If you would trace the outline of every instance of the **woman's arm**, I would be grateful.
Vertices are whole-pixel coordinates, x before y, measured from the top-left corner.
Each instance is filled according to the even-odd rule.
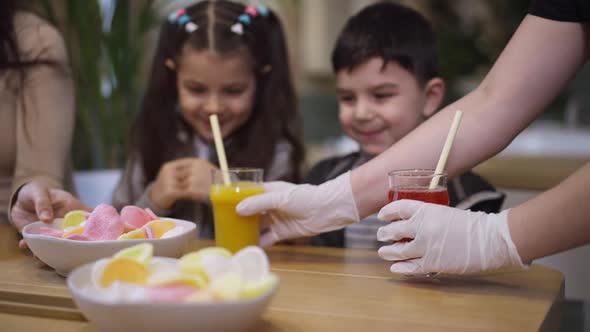
[[[70,147],[74,124],[74,89],[65,46],[62,38],[54,28],[44,23],[23,29],[17,33],[19,48],[23,60],[46,60],[53,63],[32,65],[24,68],[24,79],[20,88],[17,116],[17,152],[13,183],[13,198],[9,201],[13,203],[19,188],[34,180],[44,185],[48,188],[62,188],[64,180],[66,166],[69,156]]]
[[[523,261],[528,261],[573,248],[590,242],[590,183],[590,163],[589,162],[557,186],[533,199],[510,210],[508,221],[511,236]]]
[[[484,80],[476,90],[442,110],[381,155],[352,172],[352,185],[354,197],[361,217],[371,214],[387,203],[387,186],[386,175],[390,170],[408,168],[434,168],[437,162],[455,111],[460,109],[465,113],[445,170],[452,176],[460,174],[496,154],[509,144],[515,136],[533,121],[555,97],[587,59],[588,51],[588,32],[584,24],[552,21],[528,14],[499,58]]]

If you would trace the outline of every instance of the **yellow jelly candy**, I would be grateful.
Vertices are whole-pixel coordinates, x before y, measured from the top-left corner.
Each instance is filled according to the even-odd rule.
[[[129,247],[122,250],[116,253],[113,257],[116,258],[126,258],[137,262],[145,266],[148,265],[153,255],[153,245],[146,242]]]
[[[229,272],[211,282],[208,287],[212,294],[215,299],[222,300],[238,300],[240,297],[242,286],[242,279],[238,273],[234,272]]]
[[[155,238],[161,238],[163,234],[171,230],[175,227],[175,222],[170,220],[154,220],[149,222],[143,227],[149,227],[152,229]]]
[[[249,299],[253,299],[263,295],[269,292],[278,282],[278,277],[274,274],[271,273],[264,277],[260,280],[256,282],[245,283],[242,287],[240,293],[240,298],[245,300]]]
[[[65,238],[71,235],[76,234],[83,234],[84,230],[84,227],[82,226],[77,226],[79,227],[75,227],[67,231],[66,231],[62,234],[62,238]]]
[[[175,274],[164,274],[166,275],[153,276],[148,279],[147,284],[149,286],[156,286],[179,285],[184,285],[194,287],[199,289],[206,286],[206,281],[202,277],[198,276],[190,276]]]
[[[231,252],[225,248],[219,247],[208,247],[202,249],[195,252],[189,253],[181,257],[179,261],[179,267],[182,272],[187,274],[200,276],[207,280],[208,278],[206,271],[205,271],[201,261],[203,256],[210,254],[215,254],[224,257],[228,258],[232,256]]]
[[[103,272],[99,280],[99,284],[103,287],[109,287],[113,282],[117,281],[134,284],[145,285],[149,276],[149,272],[145,265],[142,264],[135,260],[123,257],[112,258],[111,261],[104,266]]]
[[[184,301],[188,303],[209,302],[213,301],[214,299],[213,294],[207,289],[202,289],[189,296],[185,298],[184,297]]]
[[[85,211],[79,210],[72,210],[65,215],[61,225],[62,230],[69,227],[76,227],[86,220],[85,213]]]
[[[134,239],[146,239],[146,237],[145,233],[143,229],[137,229],[123,234],[118,237],[119,240]]]

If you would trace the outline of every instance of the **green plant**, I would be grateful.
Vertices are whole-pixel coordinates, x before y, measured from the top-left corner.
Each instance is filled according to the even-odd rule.
[[[59,27],[63,34],[71,55],[71,61],[75,79],[77,116],[73,145],[74,168],[79,169],[120,167],[124,163],[128,129],[138,107],[141,88],[141,72],[147,32],[156,24],[156,18],[153,8],[153,0],[130,1],[102,0],[68,0],[62,1],[36,0],[52,23]]]

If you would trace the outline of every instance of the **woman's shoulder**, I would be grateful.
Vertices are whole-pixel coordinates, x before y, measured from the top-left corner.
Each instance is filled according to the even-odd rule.
[[[67,58],[67,53],[64,41],[58,29],[39,16],[29,11],[19,11],[15,14],[14,21],[15,32],[19,50],[22,60],[31,60],[38,59],[54,61],[65,61]]]

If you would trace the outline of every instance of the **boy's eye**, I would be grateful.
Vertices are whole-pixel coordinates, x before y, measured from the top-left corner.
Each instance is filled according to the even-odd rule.
[[[355,99],[356,98],[352,95],[339,95],[338,97],[340,102],[349,103],[354,101]]]
[[[376,93],[372,95],[374,96],[373,97],[378,100],[384,100],[392,97],[394,95],[390,93]]]

